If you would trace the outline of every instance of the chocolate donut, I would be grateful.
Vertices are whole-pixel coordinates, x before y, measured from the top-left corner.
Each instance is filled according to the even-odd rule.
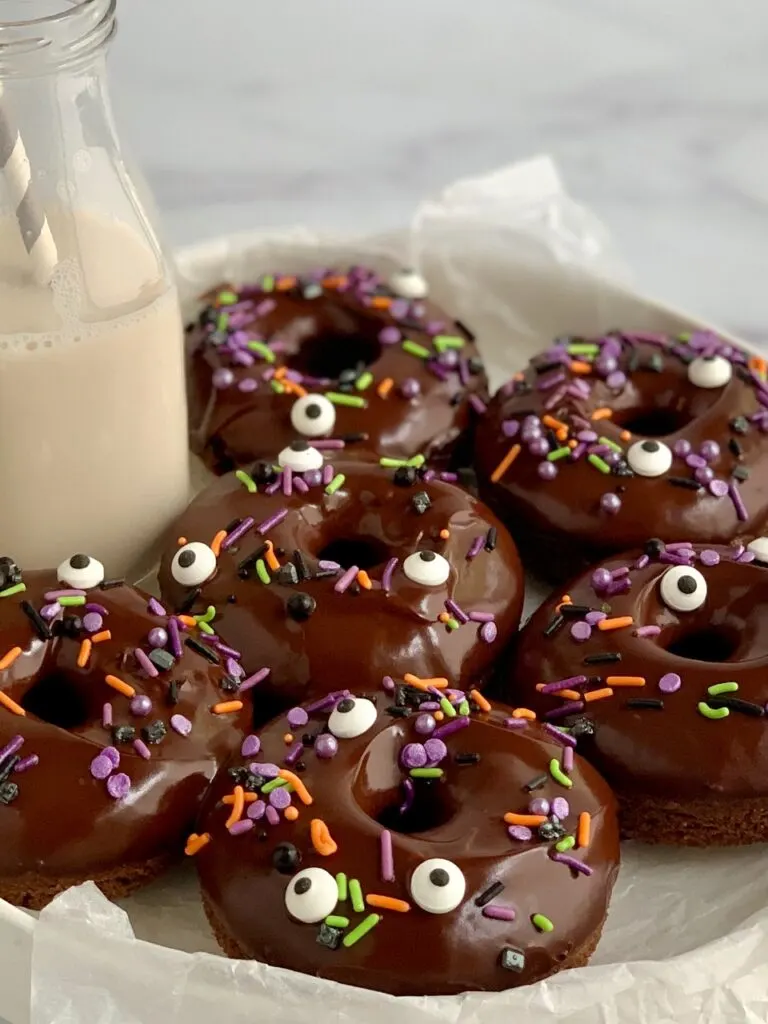
[[[189,403],[191,446],[214,472],[221,473],[281,450],[299,435],[321,443],[339,439],[388,457],[408,458],[421,453],[440,466],[466,466],[471,460],[471,439],[468,433],[476,412],[484,411],[488,382],[470,332],[427,299],[427,282],[413,271],[401,271],[385,283],[372,269],[354,267],[344,273],[324,271],[299,277],[272,275],[239,289],[225,285],[211,293],[197,325],[190,326]]]
[[[471,990],[498,990],[533,982],[562,969],[585,964],[598,942],[619,860],[615,799],[595,771],[573,753],[570,738],[480,701],[483,711],[461,692],[415,688],[390,682],[389,692],[357,697],[346,691],[304,708],[295,708],[244,742],[241,760],[219,773],[205,800],[198,827],[205,843],[196,856],[205,908],[219,943],[229,956],[251,958],[339,982],[399,995],[455,994]],[[303,736],[302,762],[286,770],[286,730]]]
[[[225,668],[213,647],[199,643],[191,630],[185,634],[154,599],[118,581],[105,581],[103,567],[96,559],[76,554],[56,571],[21,573],[11,559],[0,559],[0,805],[0,895],[14,904],[38,909],[61,890],[91,878],[111,898],[121,897],[156,876],[179,853],[202,796],[220,763],[236,751],[247,729],[249,709],[231,701]]]
[[[640,546],[650,534],[672,541],[728,543],[762,534],[768,517],[768,490],[764,460],[768,460],[768,394],[764,362],[707,333],[679,336],[618,332],[590,341],[566,337],[531,362],[529,368],[496,395],[477,430],[476,460],[482,495],[526,542],[524,549],[533,568],[561,580],[612,553]]]
[[[579,739],[579,751],[598,768],[619,796],[623,833],[648,842],[697,845],[743,844],[768,840],[768,722],[764,710],[768,697],[768,644],[762,614],[768,594],[768,569],[754,558],[768,559],[768,539],[760,538],[746,548],[648,542],[642,554],[614,556],[565,587],[567,594],[552,597],[536,612],[520,635],[516,662],[506,695],[554,724],[568,726]]]
[[[160,564],[160,583],[163,596],[175,610],[215,610],[214,629],[238,653],[248,674],[240,689],[254,688],[254,712],[261,723],[292,705],[339,689],[352,679],[363,689],[376,688],[384,675],[446,676],[457,686],[481,684],[520,622],[524,582],[516,549],[508,533],[485,506],[461,488],[408,464],[384,467],[374,462],[330,461],[303,441],[279,453],[279,474],[271,462],[221,478],[199,495],[176,523],[173,535],[186,543],[170,542]]]

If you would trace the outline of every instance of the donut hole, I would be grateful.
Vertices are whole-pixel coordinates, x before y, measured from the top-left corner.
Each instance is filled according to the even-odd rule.
[[[346,569],[356,565],[359,569],[369,569],[379,565],[386,561],[389,556],[389,551],[385,544],[375,538],[369,537],[346,537],[336,539],[325,545],[317,554],[318,560],[326,560],[336,562]]]
[[[20,701],[21,705],[30,715],[58,727],[69,730],[84,726],[93,716],[82,690],[63,674],[54,673],[42,677],[32,684]]]
[[[741,641],[739,630],[724,625],[714,627],[696,628],[674,634],[663,646],[668,653],[680,658],[716,663],[733,660]]]
[[[329,331],[307,337],[296,351],[285,360],[290,368],[312,377],[336,380],[346,371],[361,371],[380,359],[382,351],[382,345],[376,338],[354,333],[345,333]]]
[[[390,802],[381,808],[374,819],[383,827],[391,831],[407,834],[418,834],[434,830],[446,825],[454,818],[457,808],[451,790],[442,780],[418,780],[415,785],[414,797],[411,806],[402,814],[404,794],[399,791],[391,795]]]
[[[693,418],[689,409],[684,407],[676,408],[666,406],[632,410],[616,411],[611,420],[617,425],[633,434],[648,438],[663,437],[674,434],[688,425]]]

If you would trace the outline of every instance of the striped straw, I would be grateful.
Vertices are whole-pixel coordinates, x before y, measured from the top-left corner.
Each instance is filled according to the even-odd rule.
[[[33,266],[36,280],[41,284],[47,285],[58,262],[58,252],[43,207],[38,203],[33,185],[30,164],[24,144],[18,130],[11,120],[4,103],[0,107],[0,171],[5,179],[9,195],[16,208],[16,216],[22,239]],[[4,94],[2,83],[0,83],[0,100]]]

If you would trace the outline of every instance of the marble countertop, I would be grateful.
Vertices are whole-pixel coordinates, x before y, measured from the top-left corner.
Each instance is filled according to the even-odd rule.
[[[768,252],[768,9],[754,0],[731,0],[727,8],[713,0],[445,0],[304,0],[266,5],[254,0],[122,0],[120,32],[111,58],[114,102],[124,137],[143,166],[174,244],[243,228],[297,223],[362,231],[404,223],[417,201],[455,179],[545,151],[555,156],[571,194],[593,208],[609,226],[644,290],[722,323],[739,334],[768,343],[768,294],[763,281]]]

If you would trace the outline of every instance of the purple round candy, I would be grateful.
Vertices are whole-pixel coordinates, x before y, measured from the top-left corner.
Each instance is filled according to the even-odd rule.
[[[416,732],[421,735],[428,735],[432,733],[436,727],[436,721],[432,714],[426,713],[420,713],[415,721],[414,726]]]
[[[592,632],[592,628],[586,621],[580,621],[572,624],[570,631],[571,637],[576,641],[580,643],[584,642],[590,639]]]
[[[714,479],[709,484],[709,489],[712,494],[717,497],[723,497],[728,494],[728,482],[718,479]]]
[[[450,369],[455,368],[459,362],[459,355],[455,350],[449,349],[441,353],[438,357],[438,362],[442,365]]]
[[[82,621],[83,627],[89,634],[97,633],[102,627],[104,621],[102,615],[96,612],[89,612],[84,615]]]
[[[235,375],[231,369],[224,367],[220,367],[213,372],[212,379],[213,388],[224,389],[229,387],[234,383]]]
[[[424,747],[429,763],[436,764],[443,760],[448,754],[448,749],[445,743],[440,738],[431,738],[426,740]]]
[[[550,448],[549,443],[543,436],[534,437],[529,443],[528,448],[530,454],[536,457],[542,457],[548,454]]]
[[[315,740],[314,749],[317,756],[324,759],[329,759],[335,756],[338,751],[338,742],[336,738],[330,734],[322,734]]]
[[[165,646],[168,642],[168,633],[163,627],[153,627],[148,634],[148,640],[151,647],[158,648],[166,647]]]
[[[379,340],[384,344],[395,344],[399,342],[401,338],[401,333],[399,329],[391,325],[383,328],[379,334]]]
[[[695,478],[700,484],[707,485],[714,477],[714,471],[708,466],[703,466],[696,469],[694,474]]]
[[[498,633],[498,629],[495,622],[487,622],[482,624],[480,631],[480,638],[486,643],[492,643],[497,637]]]
[[[522,424],[523,429],[534,427],[541,428],[541,421],[539,417],[533,414],[530,414],[525,417]]]
[[[128,793],[131,787],[131,782],[129,776],[124,773],[118,773],[110,776],[107,781],[106,786],[108,794],[115,800],[123,799]]]
[[[621,508],[622,502],[618,495],[611,492],[609,492],[602,495],[600,499],[600,506],[602,510],[610,514],[617,514]],[[609,453],[614,455],[617,453]]]
[[[681,685],[681,677],[675,673],[667,673],[660,678],[658,686],[660,690],[665,693],[673,693],[680,689]]]
[[[702,457],[691,452],[685,459],[686,463],[690,468],[701,469],[706,466],[706,460]]]
[[[259,820],[264,816],[266,809],[266,804],[264,800],[258,799],[249,805],[247,811],[246,810],[247,817],[253,820]]]
[[[607,386],[612,389],[618,389],[623,387],[627,380],[626,376],[622,371],[618,370],[609,374],[606,380]]]
[[[259,737],[253,734],[252,734],[245,737],[241,746],[241,756],[246,757],[252,757],[257,756],[261,748],[261,742]]]
[[[553,480],[558,474],[558,469],[555,463],[547,461],[541,461],[537,468],[538,475],[543,479],[549,481]]]
[[[90,773],[93,778],[101,780],[108,778],[115,768],[113,761],[102,753],[93,758],[90,764]]]
[[[142,717],[149,715],[152,710],[152,701],[147,695],[137,695],[130,701],[130,709],[132,713],[137,716]]]
[[[238,389],[242,392],[250,392],[256,390],[258,386],[258,382],[251,378],[245,378],[238,383]]]
[[[528,805],[528,813],[535,815],[541,815],[548,816],[550,812],[550,802],[545,798],[533,798]]]
[[[718,552],[712,549],[705,549],[700,554],[700,560],[705,566],[712,567],[720,563],[720,556]]]
[[[607,617],[606,612],[595,610],[587,613],[584,620],[592,627]]]
[[[561,821],[565,820],[569,815],[570,809],[568,802],[565,798],[557,796],[552,802],[551,807],[552,813]]]
[[[598,568],[593,572],[591,580],[593,588],[598,591],[607,589],[607,587],[612,583],[612,576],[609,570],[605,568]]]
[[[107,757],[112,763],[114,767],[118,767],[120,763],[120,752],[113,746],[109,746],[102,749],[101,756]]]
[[[709,462],[716,460],[720,455],[721,451],[720,446],[715,440],[705,440],[700,447],[700,456]]]
[[[598,373],[603,376],[607,376],[615,372],[618,367],[618,362],[616,358],[612,356],[603,356],[595,362],[595,368]]]
[[[424,745],[419,743],[409,743],[404,746],[401,751],[400,758],[402,765],[408,769],[420,768],[426,765],[428,758]]]
[[[622,457],[620,454],[612,450],[610,450],[602,456],[604,461],[610,466],[615,466],[621,461]]]
[[[533,833],[529,827],[518,825],[508,826],[507,832],[511,839],[524,842],[531,840]]]
[[[292,729],[300,728],[306,725],[309,719],[309,717],[305,709],[301,707],[294,707],[288,711],[287,716],[288,723]]]
[[[181,714],[175,714],[171,716],[170,721],[171,728],[180,735],[186,737],[192,732],[192,722],[185,716]]]
[[[536,425],[533,426],[523,427],[520,433],[520,440],[525,443],[529,443],[538,438],[542,437],[542,430],[540,426]]]
[[[270,791],[269,798],[269,802],[271,806],[279,810],[283,810],[291,804],[291,794],[283,787]]]
[[[305,481],[310,487],[317,486],[322,482],[322,474],[320,470],[308,470],[303,475]]]
[[[400,390],[403,397],[407,399],[412,399],[418,397],[421,392],[421,386],[418,380],[414,378],[405,378],[401,383]]]
[[[675,455],[681,458],[685,458],[691,451],[691,443],[685,439],[678,439],[673,446],[673,451]]]

